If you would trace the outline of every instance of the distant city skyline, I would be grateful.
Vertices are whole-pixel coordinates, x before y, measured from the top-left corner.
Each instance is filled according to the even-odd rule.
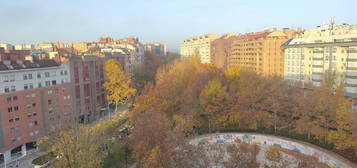
[[[242,33],[252,32],[275,28],[281,29],[285,27],[309,29],[328,22],[331,17],[336,17],[337,24],[357,24],[357,16],[354,9],[357,5],[357,1],[351,0],[317,0],[313,1],[301,0],[292,2],[279,0],[271,1],[259,1],[255,0],[247,1],[236,0],[216,1],[207,0],[185,1],[172,0],[168,1],[161,0],[141,1],[117,1],[112,0],[102,1],[83,0],[71,1],[67,0],[59,1],[43,1],[39,0],[15,1],[0,0],[0,16],[3,16],[0,25],[0,43],[22,44],[26,43],[57,42],[69,43],[87,41],[98,41],[100,37],[112,37],[116,39],[128,37],[138,37],[142,43],[159,42],[165,44],[169,50],[177,52],[181,41],[187,38],[208,33],[216,33],[221,35],[229,32]]]

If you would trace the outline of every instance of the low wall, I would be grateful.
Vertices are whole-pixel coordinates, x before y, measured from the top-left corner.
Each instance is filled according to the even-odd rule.
[[[357,167],[354,163],[348,161],[334,156],[326,152],[322,149],[318,147],[314,147],[313,145],[309,145],[303,142],[298,142],[295,140],[268,135],[257,134],[247,133],[219,133],[217,134],[213,134],[203,135],[192,139],[188,142],[193,145],[203,145],[208,143],[212,144],[213,143],[238,143],[245,142],[251,144],[263,145],[270,146],[278,146],[293,151],[302,153],[306,155],[311,156],[328,165],[333,168],[353,168]]]

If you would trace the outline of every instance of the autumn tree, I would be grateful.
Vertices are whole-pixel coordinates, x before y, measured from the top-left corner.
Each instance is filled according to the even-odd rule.
[[[131,88],[131,80],[130,76],[126,74],[123,70],[121,66],[116,60],[112,59],[110,59],[105,63],[105,67],[106,81],[104,84],[104,88],[106,89],[108,99],[112,101],[116,104],[116,111],[117,109],[119,104],[127,104],[131,97],[135,95],[136,90],[133,88]]]
[[[88,126],[78,125],[72,129],[66,130],[61,130],[54,132],[49,136],[42,139],[39,143],[40,147],[46,146],[45,150],[52,153],[56,156],[59,156],[60,158],[51,164],[51,167],[58,168],[96,168],[101,166],[108,152],[107,151],[110,145],[108,140],[111,136],[111,132],[115,129],[115,125],[112,120],[107,122],[98,124],[92,126]]]
[[[357,149],[357,143],[355,139],[352,136],[353,116],[353,112],[351,108],[352,102],[352,100],[342,97],[344,96],[339,96],[339,97],[336,102],[337,106],[336,111],[336,120],[335,118],[336,125],[336,129],[334,130],[329,131],[328,140],[329,142],[334,144],[337,149],[342,149],[353,148]],[[338,88],[337,89],[336,93],[344,94],[344,87],[342,86]]]
[[[342,88],[335,90],[340,86],[336,82],[334,74],[326,74],[320,86],[315,88],[312,93],[313,100],[314,106],[310,111],[314,114],[314,120],[312,121],[316,126],[314,127],[313,134],[326,143],[327,143],[327,139],[330,128],[334,127],[334,122],[335,114],[337,106],[336,105],[336,101],[338,97],[344,96],[344,91]]]
[[[208,123],[208,129],[210,133],[211,131],[211,127],[213,121],[215,123],[215,125],[220,124],[229,124],[229,119],[232,119],[228,113],[230,105],[229,106],[230,100],[228,99],[230,99],[224,87],[221,83],[219,79],[214,79],[210,81],[209,81],[206,86],[202,89],[200,96],[200,101],[201,113],[200,111],[201,116],[207,119]],[[237,119],[239,118],[234,118]]]

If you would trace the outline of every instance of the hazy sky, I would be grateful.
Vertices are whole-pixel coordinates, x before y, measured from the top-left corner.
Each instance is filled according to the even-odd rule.
[[[142,42],[161,42],[165,44],[171,49],[177,50],[181,41],[189,37],[212,32],[220,34],[229,32],[242,33],[260,31],[264,29],[290,27],[294,28],[301,27],[306,29],[314,27],[328,21],[330,17],[335,16],[338,24],[346,23],[357,24],[357,0],[124,0],[0,0],[0,42],[16,44],[21,43],[55,42],[59,41],[67,43],[79,41],[97,41],[100,36],[110,36],[115,38],[130,37],[139,37]]]

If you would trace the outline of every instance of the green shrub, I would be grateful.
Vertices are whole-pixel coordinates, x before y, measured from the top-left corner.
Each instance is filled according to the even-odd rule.
[[[55,155],[53,153],[49,153],[38,157],[32,161],[32,164],[37,165],[43,165],[51,160],[55,159]]]

